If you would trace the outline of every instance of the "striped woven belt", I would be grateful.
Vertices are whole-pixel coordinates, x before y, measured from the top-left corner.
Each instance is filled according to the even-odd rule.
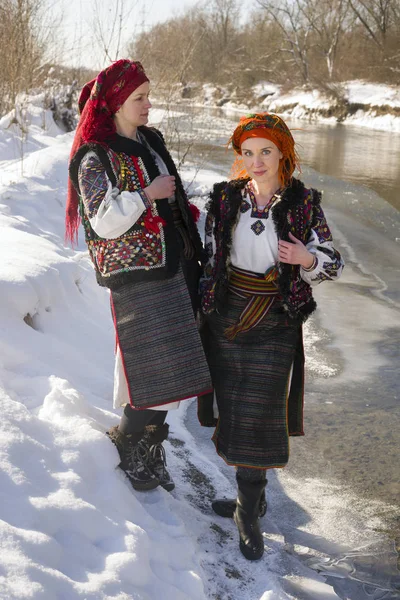
[[[229,291],[244,299],[249,299],[241,314],[237,323],[227,328],[224,333],[225,337],[230,340],[233,340],[239,332],[245,332],[250,330],[257,326],[266,315],[272,306],[279,292],[276,283],[277,278],[279,273],[277,267],[273,266],[262,276],[259,274],[234,267],[232,267],[229,284]]]

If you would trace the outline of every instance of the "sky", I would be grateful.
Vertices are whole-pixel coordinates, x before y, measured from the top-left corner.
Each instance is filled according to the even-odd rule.
[[[57,62],[75,66],[84,66],[96,69],[104,68],[110,61],[101,50],[95,40],[99,38],[99,24],[101,24],[101,31],[107,40],[111,39],[110,52],[111,59],[122,58],[125,53],[126,46],[134,35],[147,30],[153,25],[181,13],[189,7],[194,6],[199,0],[95,0],[90,3],[85,0],[56,0],[54,5],[55,17],[61,19],[60,30],[60,36],[66,42],[58,44],[59,54]],[[112,30],[111,24],[117,15],[121,13],[121,7],[123,18],[122,32],[119,52],[116,51],[119,25],[114,29],[114,35],[110,35]]]

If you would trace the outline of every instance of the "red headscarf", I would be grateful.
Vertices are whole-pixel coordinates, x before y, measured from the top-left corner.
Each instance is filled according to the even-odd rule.
[[[107,146],[107,142],[113,138],[116,132],[113,116],[125,102],[132,92],[145,82],[149,81],[140,62],[136,62],[123,59],[115,62],[106,69],[100,72],[98,76],[83,87],[78,102],[80,118],[76,131],[70,155],[70,161],[82,145],[91,142],[95,142]],[[68,182],[68,192],[66,208],[66,240],[72,243],[76,241],[80,220],[78,212],[78,195],[69,177]]]
[[[239,155],[235,161],[232,168],[232,175],[234,178],[248,176],[243,164],[243,160],[241,156],[241,146],[245,140],[254,137],[260,137],[265,138],[273,142],[283,154],[279,167],[279,177],[281,185],[288,185],[292,177],[295,167],[299,168],[299,158],[295,149],[295,142],[291,133],[285,122],[277,115],[270,113],[257,113],[255,114],[250,114],[241,118],[230,140],[234,151]]]

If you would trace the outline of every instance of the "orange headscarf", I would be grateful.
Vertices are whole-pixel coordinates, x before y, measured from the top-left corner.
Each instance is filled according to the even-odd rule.
[[[257,137],[261,137],[272,141],[278,148],[283,155],[279,167],[279,175],[280,183],[283,187],[289,185],[295,168],[299,168],[299,158],[295,149],[295,142],[291,133],[285,122],[277,115],[270,113],[258,113],[247,115],[241,118],[238,125],[234,131],[232,136],[229,140],[236,154],[238,155],[232,167],[232,178],[249,177],[244,166],[241,154],[241,146],[246,139]]]

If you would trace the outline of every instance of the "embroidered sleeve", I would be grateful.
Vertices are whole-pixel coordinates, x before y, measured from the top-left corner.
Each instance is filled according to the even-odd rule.
[[[206,286],[208,280],[211,278],[213,270],[215,257],[216,247],[214,232],[214,215],[209,211],[208,211],[205,224],[205,237],[204,241],[207,260],[204,269],[203,274],[200,280],[200,293],[202,293]]]
[[[311,232],[306,246],[308,251],[312,253],[316,258],[316,267],[311,271],[305,271],[302,267],[300,270],[301,278],[310,285],[316,285],[327,280],[334,280],[339,278],[342,272],[344,265],[343,259],[338,251],[334,248],[332,236],[322,209],[319,204],[315,209]]]
[[[89,152],[83,159],[80,165],[78,173],[78,181],[85,212],[93,229],[97,235],[103,238],[118,238],[132,227],[146,209],[143,197],[144,193],[140,191],[135,192],[119,191],[118,187],[113,187],[99,158],[94,152]]]

